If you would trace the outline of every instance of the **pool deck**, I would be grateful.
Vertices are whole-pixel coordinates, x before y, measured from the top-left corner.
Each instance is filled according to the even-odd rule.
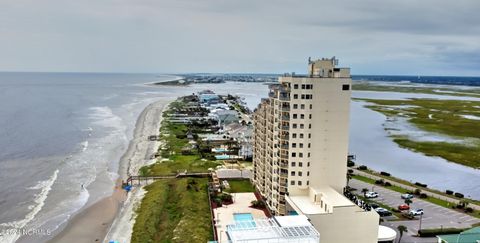
[[[219,236],[219,243],[227,243],[228,239],[225,231],[227,225],[234,224],[234,213],[251,213],[253,218],[253,219],[257,219],[268,218],[262,210],[251,208],[251,201],[256,200],[254,193],[232,193],[234,203],[229,205],[224,205],[220,208],[214,209],[214,214],[216,221],[216,229]]]

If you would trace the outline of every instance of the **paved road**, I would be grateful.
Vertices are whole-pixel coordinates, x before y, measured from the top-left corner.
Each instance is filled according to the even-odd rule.
[[[449,209],[415,198],[412,201],[411,208],[421,208],[425,211],[421,221],[421,228],[425,229],[428,228],[450,228],[448,227],[463,228],[469,227],[475,223],[479,223],[480,219]],[[350,186],[357,189],[356,193],[360,194],[363,187],[377,192],[381,195],[374,200],[395,208],[404,203],[404,199],[401,199],[401,193],[390,190],[380,186],[377,186],[357,180],[353,179],[350,182]],[[423,238],[413,237],[417,232],[420,226],[420,218],[418,215],[415,220],[388,221],[382,224],[396,229],[398,225],[404,225],[408,227],[408,232],[401,241],[404,242],[438,242],[431,238]]]
[[[385,178],[370,174],[356,169],[351,168],[349,168],[354,170],[354,173],[365,177],[370,178],[375,180],[382,179],[387,182],[388,181],[389,182],[393,185],[395,185],[408,190],[413,191],[418,188],[410,186],[394,181],[386,179]],[[422,192],[427,194],[428,196],[438,198],[448,202],[453,202],[451,203],[457,204],[462,200],[450,197],[445,196],[437,193],[431,192],[427,190],[422,190]],[[476,210],[480,210],[480,205],[478,205],[470,203],[468,206],[473,208]]]

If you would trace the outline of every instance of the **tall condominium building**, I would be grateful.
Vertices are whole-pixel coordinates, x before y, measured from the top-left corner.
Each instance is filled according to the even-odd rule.
[[[346,182],[349,129],[349,119],[351,88],[350,68],[336,68],[337,62],[335,58],[312,61],[309,58],[307,75],[302,76],[286,74],[279,78],[279,83],[271,85],[268,98],[263,99],[254,113],[254,183],[264,198],[271,212],[275,215],[285,215],[298,214],[307,216],[320,234],[321,242],[363,242],[368,243],[377,242],[379,216],[376,212],[363,210],[342,195]]]

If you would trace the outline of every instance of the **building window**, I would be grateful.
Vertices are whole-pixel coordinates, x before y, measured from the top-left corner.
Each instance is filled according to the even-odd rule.
[[[296,153],[294,152],[292,152],[291,155],[291,157],[296,157]]]
[[[304,119],[305,115],[303,114],[301,114],[300,117],[302,119]]]
[[[305,99],[305,95],[303,94],[301,94],[301,99]]]
[[[295,176],[295,171],[291,171],[291,176]]]
[[[296,148],[296,143],[292,143],[292,148]]]
[[[313,107],[312,103],[311,105],[310,103],[310,109],[314,108]]]
[[[308,143],[308,148],[311,148],[311,143]]]
[[[306,89],[306,85],[304,84],[302,84],[301,87],[301,89]]]
[[[297,128],[297,124],[295,123],[293,123],[292,126],[292,128],[296,129]]]
[[[307,183],[307,187],[309,185],[309,181],[307,179],[306,185]]]
[[[294,167],[296,166],[296,162],[291,162],[291,166]]]
[[[294,89],[298,89],[298,84],[294,84]]]
[[[299,148],[303,148],[303,143],[299,143]]]
[[[307,167],[310,167],[310,162],[307,162]]]
[[[302,181],[298,181],[298,186],[301,186],[302,185]]]
[[[298,104],[294,104],[293,107],[293,109],[297,109],[298,108]]]
[[[300,171],[298,172],[298,176],[302,176],[303,173]]]
[[[304,129],[304,124],[300,124],[300,129]]]
[[[303,153],[299,153],[299,157],[302,158],[303,158]]]
[[[348,84],[344,84],[343,86],[342,84],[342,89],[343,91],[347,91],[350,90],[350,85]]]
[[[299,162],[299,167],[303,167],[303,163],[301,162]]]
[[[309,119],[312,119],[312,114],[309,114]]]
[[[297,114],[293,114],[293,119],[297,119]]]
[[[309,133],[308,136],[308,138],[311,138],[311,133]]]
[[[295,185],[295,181],[292,180],[290,183],[291,185]]]
[[[296,132],[295,134],[294,132],[292,135],[292,138],[296,138],[297,136]]]
[[[304,138],[303,133],[298,134],[300,135],[300,138]]]
[[[301,109],[305,109],[305,104],[301,104],[300,108],[301,106]]]
[[[308,158],[310,158],[310,152],[308,152]]]
[[[294,94],[293,97],[294,99],[298,99],[298,94]]]
[[[309,123],[309,129],[313,128],[312,127],[311,123],[310,125]]]
[[[311,175],[310,174],[308,170],[307,172],[307,176]]]

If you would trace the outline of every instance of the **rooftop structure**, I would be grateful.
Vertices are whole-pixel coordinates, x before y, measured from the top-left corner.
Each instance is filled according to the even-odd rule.
[[[311,224],[305,216],[277,216],[277,217],[266,219],[259,219],[251,221],[239,221],[232,225],[227,225],[227,234],[230,242],[235,243],[296,243],[294,242],[303,243],[319,243],[320,235]]]
[[[471,229],[464,231],[459,234],[439,235],[437,236],[438,240],[439,243],[480,243],[480,227],[476,227]]]

